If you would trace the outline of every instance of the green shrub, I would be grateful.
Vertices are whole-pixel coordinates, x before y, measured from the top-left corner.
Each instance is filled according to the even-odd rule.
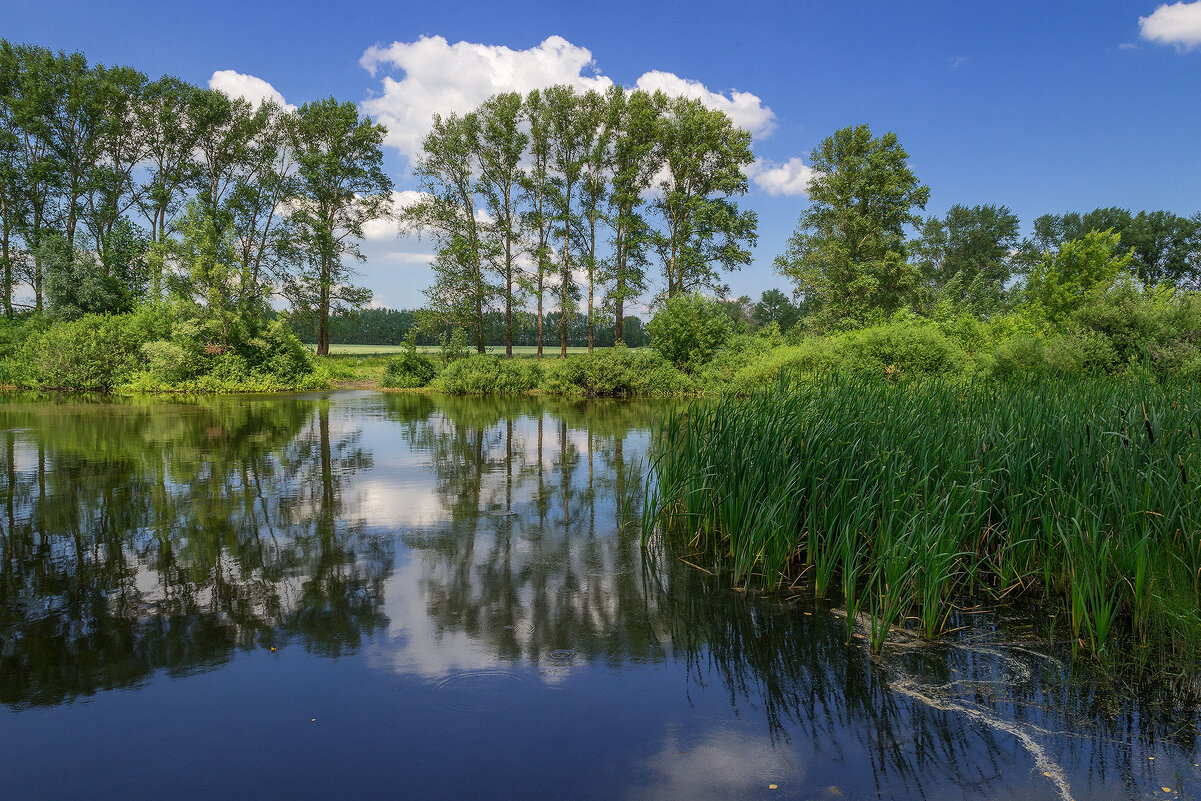
[[[987,373],[995,377],[1008,379],[1040,375],[1046,366],[1043,343],[1040,339],[1027,335],[1018,335],[1006,341],[995,349],[987,366]],[[1060,350],[1061,357],[1067,351]]]
[[[183,347],[169,340],[156,340],[142,344],[141,349],[147,361],[147,369],[150,375],[161,382],[169,384],[187,380],[193,377],[189,365],[189,354]]]
[[[871,372],[937,375],[947,375],[962,372],[967,364],[966,354],[960,346],[951,340],[935,327],[923,321],[912,319],[899,319],[892,322],[843,335],[841,346],[855,369]]]
[[[381,385],[388,388],[418,388],[427,386],[437,375],[438,371],[433,361],[429,357],[422,354],[405,352],[391,359],[387,363]]]
[[[663,396],[689,394],[695,391],[695,384],[691,377],[681,371],[657,353],[645,350],[631,350],[621,345],[610,349],[548,362],[539,389],[545,395],[602,397]]]
[[[682,369],[692,371],[711,358],[716,351],[729,339],[732,333],[732,323],[719,301],[697,294],[690,293],[678,295],[669,299],[662,310],[655,315],[647,327],[652,347],[670,361]]]
[[[516,394],[532,390],[537,387],[542,377],[542,368],[536,361],[527,359],[505,359],[492,355],[477,355],[460,359],[448,364],[442,372],[432,383],[433,388],[452,394]]]
[[[129,328],[129,315],[85,315],[74,320],[53,323],[27,340],[22,347],[22,358],[29,367],[30,382],[42,386],[66,389],[107,391],[125,382],[141,364],[142,358],[137,337]]]

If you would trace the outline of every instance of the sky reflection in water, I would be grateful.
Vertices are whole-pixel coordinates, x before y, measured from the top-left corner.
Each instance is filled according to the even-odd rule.
[[[571,798],[1125,798],[1197,796],[1196,716],[1149,716],[1132,703],[1098,693],[1014,620],[990,637],[991,615],[954,643],[896,649],[876,662],[842,644],[842,621],[823,609],[744,596],[671,558],[644,560],[637,526],[621,524],[639,506],[654,405],[639,403],[460,399],[407,394],[338,393],[328,396],[157,401],[6,398],[0,405],[0,780],[6,798],[254,797]]]

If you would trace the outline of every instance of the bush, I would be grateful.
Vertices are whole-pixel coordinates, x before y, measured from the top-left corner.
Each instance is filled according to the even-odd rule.
[[[657,353],[644,350],[631,350],[621,345],[609,349],[549,362],[544,369],[544,376],[539,388],[542,393],[551,395],[601,397],[663,396],[689,394],[696,390],[693,380]]]
[[[126,382],[142,362],[140,343],[130,328],[128,315],[85,315],[75,320],[54,323],[25,342],[22,349],[23,360],[29,365],[30,382],[42,386],[66,389],[107,391]]]
[[[381,385],[388,388],[418,388],[427,386],[438,374],[437,368],[430,358],[422,354],[405,352],[391,359],[387,363]]]
[[[670,361],[682,369],[692,371],[711,358],[716,351],[731,337],[732,323],[719,301],[696,294],[681,294],[669,299],[663,309],[656,314],[647,327],[652,347]]]
[[[537,387],[542,377],[542,368],[536,361],[525,359],[505,359],[492,355],[476,355],[457,360],[448,365],[432,383],[433,388],[452,394],[516,394],[532,390]]]
[[[938,375],[946,375],[962,372],[967,364],[966,354],[961,347],[930,324],[915,319],[899,319],[886,324],[843,335],[841,346],[851,363],[852,368],[869,372]]]
[[[1018,335],[1006,341],[996,348],[986,366],[987,373],[995,377],[1009,379],[1042,374],[1046,365],[1043,342],[1038,338],[1027,335]]]

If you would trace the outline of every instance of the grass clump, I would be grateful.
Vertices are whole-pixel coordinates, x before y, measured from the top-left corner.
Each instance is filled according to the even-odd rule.
[[[662,422],[643,537],[661,534],[670,542],[687,542],[727,561],[736,583],[774,590],[805,575],[817,596],[841,596],[851,617],[868,616],[872,647],[878,651],[890,627],[909,621],[930,638],[939,635],[957,601],[970,595],[1061,601],[1070,622],[1075,647],[1103,657],[1123,642],[1158,666],[1197,664],[1201,648],[1201,498],[1201,394],[1193,385],[1046,378],[1028,382],[951,382],[935,379],[883,381],[856,374],[791,378],[787,372],[776,387],[741,398],[730,396],[669,412]]]

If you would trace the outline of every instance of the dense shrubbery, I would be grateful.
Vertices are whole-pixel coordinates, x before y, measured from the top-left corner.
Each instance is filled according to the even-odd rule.
[[[656,353],[646,350],[632,350],[620,346],[612,349],[599,350],[591,354],[573,355],[565,359],[506,359],[493,355],[476,355],[451,362],[430,384],[431,388],[453,394],[515,394],[536,391],[546,395],[601,397],[668,396],[694,393],[696,386],[693,379]]]
[[[718,301],[696,294],[681,294],[669,299],[662,310],[657,313],[647,327],[652,347],[670,361],[682,369],[693,371],[709,360],[732,335],[733,323]]]
[[[259,324],[222,332],[214,330],[214,323],[183,317],[162,306],[144,306],[129,314],[105,315],[92,314],[60,321],[35,316],[22,323],[6,323],[0,336],[0,346],[8,356],[0,362],[0,378],[10,385],[78,390],[130,390],[263,391],[320,387],[327,383],[306,347],[292,334],[283,320],[259,320]]]
[[[517,394],[533,390],[537,387],[542,376],[542,365],[535,361],[524,359],[506,359],[492,355],[477,355],[456,360],[447,365],[440,375],[433,381],[432,386],[436,389],[453,394]]]
[[[433,360],[426,355],[413,352],[406,352],[389,360],[387,364],[381,385],[386,388],[398,388],[411,389],[425,387],[438,375],[438,369]]]
[[[696,390],[692,379],[658,354],[644,350],[631,350],[621,346],[611,349],[549,362],[539,388],[544,394],[602,397],[662,396],[688,394]]]

